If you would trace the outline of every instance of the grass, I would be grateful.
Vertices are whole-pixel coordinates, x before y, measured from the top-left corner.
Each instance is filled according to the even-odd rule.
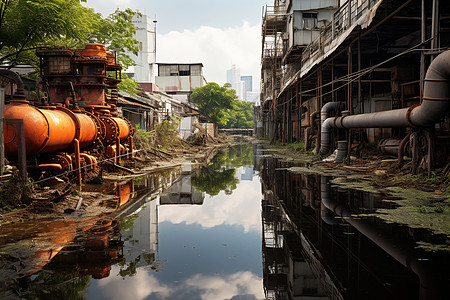
[[[29,197],[32,192],[32,185],[30,185],[30,179],[27,181],[22,180],[17,170],[15,170],[12,175],[12,176],[8,181],[0,182],[0,212],[5,213],[17,210],[22,207],[28,205],[30,202]]]
[[[167,119],[155,125],[155,129],[151,131],[141,129],[139,125],[136,125],[136,129],[134,135],[134,143],[135,149],[151,150],[151,148],[157,148],[166,151],[170,150],[172,148],[181,144],[180,138],[178,135],[178,131],[180,120],[176,118],[170,118],[172,119]]]
[[[288,144],[287,143],[287,147],[292,150],[297,152],[301,152],[305,151],[305,145],[304,141],[300,140],[302,141],[298,141]]]

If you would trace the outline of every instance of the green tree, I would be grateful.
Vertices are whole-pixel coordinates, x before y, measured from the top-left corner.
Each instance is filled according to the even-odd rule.
[[[130,52],[138,56],[139,46],[139,41],[138,41],[132,37],[136,30],[132,20],[135,15],[142,15],[139,13],[128,8],[123,11],[118,9],[107,17],[105,18],[97,18],[97,21],[91,29],[87,41],[91,43],[99,43],[105,45],[110,50],[116,51],[117,55],[117,60],[122,64],[124,68],[135,65],[135,63],[126,52]]]
[[[211,196],[215,196],[219,194],[223,190],[226,195],[231,195],[233,190],[236,189],[239,180],[235,177],[236,169],[221,170],[217,170],[211,165],[201,169],[197,175],[192,178],[192,184],[198,191],[205,192]]]
[[[225,109],[230,109],[233,107],[233,103],[238,100],[235,90],[231,89],[231,85],[228,83],[221,87],[216,82],[210,82],[204,86],[195,88],[191,96],[191,101],[198,107],[200,111],[208,117],[214,123],[218,125],[223,127],[227,124],[228,120],[228,116]]]
[[[0,0],[0,63],[7,63],[12,66],[18,62],[21,62],[22,54],[39,46],[52,45],[52,41],[66,40],[67,41],[87,41],[88,35],[98,22],[99,14],[95,14],[93,10],[85,7],[80,3],[87,1],[75,0]]]
[[[136,64],[126,52],[137,54],[139,50],[139,42],[132,37],[136,30],[132,22],[132,17],[139,13],[129,9],[115,11],[104,19],[100,13],[96,13],[92,8],[87,8],[81,4],[87,0],[0,0],[0,64],[11,66],[21,63],[30,64],[38,67],[39,61],[34,50],[39,47],[48,46],[63,46],[71,48],[82,48],[87,43],[97,43],[104,44],[108,49],[116,52],[118,61],[125,69]],[[135,95],[138,84],[134,80],[124,76],[119,89]]]
[[[233,108],[227,110],[228,117],[228,121],[226,125],[227,128],[253,128],[253,105],[247,102],[238,100],[233,103]]]

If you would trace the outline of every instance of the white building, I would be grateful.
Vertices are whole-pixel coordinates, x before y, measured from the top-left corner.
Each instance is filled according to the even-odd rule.
[[[255,105],[259,105],[260,99],[260,93],[261,92],[257,91],[246,92],[246,101],[254,104]]]
[[[187,103],[189,96],[195,88],[205,85],[205,81],[203,75],[203,63],[158,63],[158,76],[156,76],[156,84],[160,89],[174,98],[184,103]]]
[[[140,42],[140,50],[137,56],[132,53],[128,53],[137,65],[129,68],[124,72],[134,74],[133,78],[139,83],[155,83],[156,70],[156,21],[152,21],[147,15],[140,16],[136,15],[132,18],[132,22],[136,28],[136,32],[133,37]]]
[[[236,65],[232,65],[231,69],[227,70],[227,82],[231,84],[232,89],[234,89],[240,100],[244,100],[245,99],[244,95],[245,91],[245,84],[241,79],[240,73],[240,69],[236,68]]]

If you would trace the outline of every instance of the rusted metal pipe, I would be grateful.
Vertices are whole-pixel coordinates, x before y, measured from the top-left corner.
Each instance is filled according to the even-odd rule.
[[[53,163],[49,164],[38,164],[36,168],[40,170],[47,170],[62,171],[62,165],[57,163]]]
[[[75,166],[74,166],[75,168],[77,183],[78,186],[81,186],[82,182],[81,172],[80,153],[80,144],[78,140],[76,139],[75,138],[73,143],[74,145],[75,163],[74,161]]]
[[[383,154],[397,156],[399,152],[399,148],[401,144],[402,140],[403,139],[395,138],[387,138],[382,140],[378,143],[377,150]]]
[[[118,136],[116,140],[115,162],[118,164],[120,164],[120,145],[121,147],[120,143],[120,139]]]
[[[90,116],[80,113],[75,113],[62,107],[50,107],[47,109],[40,109],[30,105],[27,101],[22,101],[14,100],[5,107],[5,120],[16,119],[20,116],[24,118],[24,126],[27,144],[27,155],[31,156],[42,153],[72,149],[72,143],[75,138],[79,141],[80,147],[84,148],[92,144],[95,140],[97,136],[97,127],[95,122]],[[17,144],[15,128],[7,125],[5,129],[5,151],[7,156],[11,156],[17,154]]]
[[[129,150],[130,152],[129,159],[132,159],[133,157],[134,146],[133,145],[133,136],[130,135],[129,138]]]
[[[5,90],[4,88],[0,88],[0,178],[4,177],[3,176],[5,164],[4,134],[4,106],[5,94]]]
[[[403,166],[403,159],[405,148],[410,139],[411,133],[410,131],[406,136],[401,142],[398,149],[398,160],[397,164],[399,168]]]
[[[447,50],[436,57],[430,65],[427,71],[425,79],[423,101],[421,105],[417,105],[407,108],[394,110],[332,118],[328,118],[322,125],[321,132],[322,136],[320,154],[325,155],[330,151],[330,136],[332,128],[346,129],[355,128],[378,128],[401,127],[429,127],[440,121],[448,111],[450,95],[449,85],[450,73],[450,50]]]

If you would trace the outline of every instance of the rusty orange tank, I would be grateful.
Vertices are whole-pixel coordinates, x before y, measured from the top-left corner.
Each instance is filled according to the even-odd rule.
[[[48,109],[40,109],[30,105],[27,101],[11,101],[11,103],[5,106],[5,119],[15,119],[19,118],[24,120],[24,128],[26,140],[26,151],[28,156],[36,155],[40,153],[44,153],[56,151],[61,151],[70,149],[75,138],[79,138],[81,147],[89,146],[97,137],[97,130],[94,122],[89,116],[80,113],[76,114],[67,110],[61,110],[61,108],[51,107]],[[6,124],[4,136],[5,136],[5,151],[6,155],[13,156],[18,152],[16,128],[12,125]]]
[[[14,125],[7,124],[9,119],[23,119],[24,125],[27,162],[21,164],[23,170],[29,165],[36,170],[51,173],[76,171],[77,184],[81,184],[81,167],[97,167],[96,162],[108,156],[116,156],[120,153],[127,153],[132,148],[131,139],[134,130],[130,122],[118,114],[114,102],[117,95],[117,85],[120,81],[121,64],[117,64],[113,53],[106,51],[105,45],[95,44],[87,44],[84,49],[73,49],[61,47],[37,49],[36,55],[40,57],[42,85],[41,93],[46,92],[45,96],[41,97],[34,106],[27,102],[23,91],[14,96],[10,104],[5,106],[5,116],[6,124],[4,133],[6,155],[14,161],[18,156],[18,137]],[[23,84],[19,76],[8,76],[16,81],[17,86],[22,86],[16,91],[23,90]],[[106,97],[110,94],[113,101]]]

